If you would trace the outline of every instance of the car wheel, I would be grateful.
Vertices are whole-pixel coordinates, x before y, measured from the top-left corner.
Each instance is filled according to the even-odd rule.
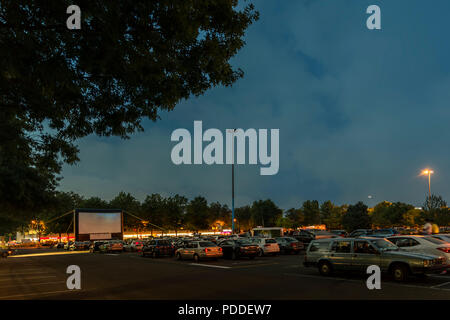
[[[395,265],[394,265],[391,270],[391,273],[395,281],[404,281],[407,279],[408,275],[408,270],[406,266],[399,264]]]
[[[263,256],[263,252],[261,248],[259,248],[258,251],[258,256],[261,257]]]
[[[332,267],[330,263],[325,261],[324,262],[320,262],[318,266],[320,274],[324,276],[328,276],[332,274]]]
[[[193,257],[194,261],[194,262],[198,263],[200,259],[198,255],[196,254],[195,253]]]
[[[178,260],[182,260],[182,257],[180,253],[177,253],[176,256],[177,261]]]

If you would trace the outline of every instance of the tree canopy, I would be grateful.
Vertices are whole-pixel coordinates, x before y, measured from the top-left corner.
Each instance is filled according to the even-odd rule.
[[[58,182],[58,175],[64,162],[71,164],[78,160],[76,140],[91,134],[125,137],[138,130],[143,130],[142,120],[146,118],[157,121],[161,110],[172,110],[181,100],[200,95],[212,87],[219,85],[230,86],[243,75],[243,70],[231,67],[230,60],[244,45],[244,32],[259,17],[252,4],[241,6],[238,0],[191,1],[158,0],[153,1],[133,0],[110,1],[80,0],[76,3],[81,9],[81,30],[69,30],[66,26],[66,9],[73,2],[65,0],[50,2],[42,0],[5,0],[0,2],[0,124],[0,212],[35,210],[38,205],[44,205],[52,199],[52,192]]]

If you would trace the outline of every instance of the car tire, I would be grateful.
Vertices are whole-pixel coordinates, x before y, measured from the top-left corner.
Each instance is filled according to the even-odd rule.
[[[264,254],[261,248],[259,248],[257,253],[258,255],[258,257],[262,257]]]
[[[408,277],[408,269],[405,265],[399,264],[395,264],[397,265],[392,266],[391,270],[391,274],[395,281],[401,282],[406,280]]]
[[[200,260],[199,256],[196,254],[194,254],[193,258],[195,263],[198,263]]]
[[[323,261],[318,264],[319,273],[324,276],[328,276],[332,274],[332,267],[330,263],[326,261]]]
[[[182,257],[180,253],[177,253],[176,255],[176,259],[181,261],[182,259]]]

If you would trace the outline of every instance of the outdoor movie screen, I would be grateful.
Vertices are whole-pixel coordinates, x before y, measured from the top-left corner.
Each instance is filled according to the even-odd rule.
[[[116,212],[112,213],[110,212],[106,213],[92,212],[78,212],[78,233],[81,234],[104,233],[121,233],[122,231],[121,212]]]

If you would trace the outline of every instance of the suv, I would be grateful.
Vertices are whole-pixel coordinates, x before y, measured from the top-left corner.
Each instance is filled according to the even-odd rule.
[[[198,262],[202,259],[215,259],[219,258],[223,256],[222,248],[218,246],[211,241],[204,240],[206,241],[193,241],[187,242],[181,247],[176,250],[176,257],[178,260],[187,259],[192,259],[196,262]]]
[[[387,272],[391,274],[396,281],[403,281],[407,279],[408,275],[413,274],[421,275],[429,273],[437,273],[441,272],[447,268],[446,262],[444,257],[429,254],[409,253],[401,250],[391,242],[385,239],[377,238],[337,238],[333,239],[313,240],[308,247],[304,260],[304,265],[318,267],[320,273],[325,276],[329,275],[334,271],[347,271],[366,272],[368,266],[373,265],[379,266],[382,272]]]
[[[156,240],[151,240],[145,243],[143,247],[142,248],[142,256],[144,257],[148,255],[150,255],[154,258],[165,255],[172,256],[174,255],[174,247],[169,240],[155,239]]]

